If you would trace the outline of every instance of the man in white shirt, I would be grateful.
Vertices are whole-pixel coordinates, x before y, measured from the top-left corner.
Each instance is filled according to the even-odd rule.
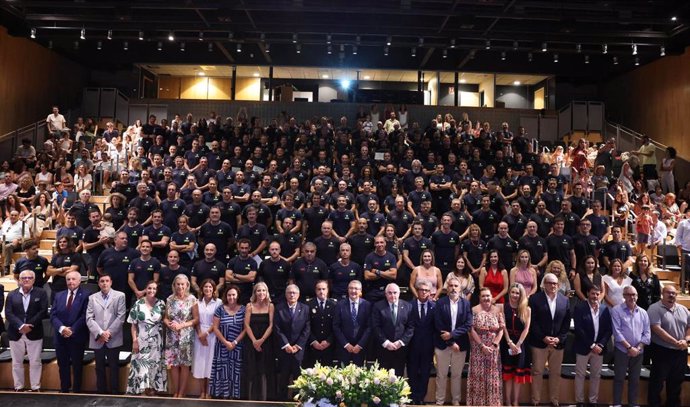
[[[660,214],[658,211],[652,211],[652,234],[648,246],[647,246],[651,254],[650,258],[656,258],[657,251],[657,247],[665,242],[668,235],[668,230],[664,222],[659,220]]]
[[[20,249],[24,239],[29,237],[29,228],[25,226],[23,221],[20,220],[18,211],[13,210],[0,228],[0,236],[2,236],[2,248],[3,268],[0,274],[2,275],[9,274],[12,254],[16,251]]]
[[[53,136],[60,137],[62,136],[62,133],[69,133],[69,130],[66,124],[66,121],[63,115],[60,114],[57,106],[53,106],[52,110],[52,114],[48,115],[46,119],[47,126],[49,131]]]
[[[674,244],[677,248],[680,264],[682,268],[681,279],[681,287],[685,287],[685,281],[686,281],[690,264],[687,260],[688,255],[690,255],[690,219],[688,219],[688,214],[690,211],[690,205],[685,211],[684,219],[680,221],[676,229],[676,232],[674,238]]]

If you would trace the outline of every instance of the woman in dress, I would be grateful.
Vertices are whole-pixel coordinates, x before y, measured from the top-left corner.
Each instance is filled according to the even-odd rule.
[[[480,304],[472,308],[473,317],[472,328],[470,332],[471,345],[470,356],[470,363],[468,375],[468,381],[467,406],[502,406],[502,392],[501,367],[499,345],[503,335],[505,326],[504,315],[500,307],[494,304],[493,296],[489,288],[485,287],[480,290]]]
[[[190,292],[190,280],[185,274],[178,274],[173,281],[173,294],[167,298],[164,322],[166,328],[165,361],[167,366],[171,371],[171,387],[175,389],[174,398],[185,397],[192,359],[192,352],[194,337],[194,327],[199,321],[197,299]]]
[[[243,349],[242,340],[245,335],[244,323],[245,313],[245,307],[239,304],[240,290],[236,285],[228,285],[221,296],[223,305],[216,308],[213,320],[213,330],[217,339],[214,351],[210,382],[210,397],[217,399],[239,399],[241,386],[242,353]]]
[[[33,208],[31,213],[24,219],[31,235],[35,238],[38,239],[44,229],[51,227],[52,223],[52,218],[54,214],[54,208],[50,200],[50,195],[46,192],[42,192],[34,197],[33,202]]]
[[[48,165],[44,163],[41,163],[39,172],[36,173],[34,180],[34,185],[39,185],[43,183],[47,186],[48,190],[51,191],[54,189],[53,174],[49,170]]]
[[[675,193],[675,184],[674,171],[676,154],[677,154],[675,147],[667,147],[666,149],[665,156],[662,160],[660,171],[660,182],[664,193]]]
[[[525,342],[530,329],[531,313],[525,288],[519,283],[513,283],[510,287],[507,303],[501,306],[503,311],[505,324],[504,331],[507,346],[501,348],[501,357],[503,376],[505,399],[506,405],[513,406],[519,406],[520,391],[523,384],[531,383],[531,350],[526,349]]]
[[[195,306],[200,320],[196,326],[196,333],[193,350],[192,374],[194,378],[199,379],[200,383],[200,398],[203,399],[209,398],[208,394],[209,380],[211,373],[212,360],[215,347],[216,339],[213,329],[213,318],[216,308],[220,306],[223,302],[216,298],[216,285],[212,279],[205,279],[201,284],[201,291],[198,302]]]
[[[444,284],[444,288],[447,288],[448,279],[452,276],[459,280],[460,284],[461,295],[466,299],[470,301],[475,289],[474,281],[468,267],[466,267],[466,263],[464,258],[461,256],[457,258],[455,270],[451,271],[448,275]]]
[[[273,324],[274,306],[271,301],[267,285],[263,282],[259,282],[254,287],[250,302],[247,306],[244,324],[246,335],[244,360],[246,368],[246,394],[250,400],[269,400],[274,399],[275,377],[275,357],[271,340]]]
[[[86,164],[82,162],[78,166],[74,176],[75,190],[77,191],[81,191],[85,189],[91,190],[93,184],[92,177]]]
[[[604,298],[605,304],[611,307],[624,303],[623,291],[625,287],[632,284],[632,279],[628,277],[623,269],[623,264],[620,259],[614,259],[609,265],[609,274],[603,276],[602,280],[606,286],[606,294]]]
[[[516,265],[510,270],[510,285],[512,286],[516,283],[520,283],[526,292],[528,297],[534,294],[537,290],[537,270],[532,266],[529,252],[523,249],[518,252]]]
[[[598,270],[597,262],[595,256],[587,255],[581,263],[582,265],[574,280],[574,287],[577,298],[581,301],[587,301],[587,294],[590,288],[594,285],[601,287],[601,293],[599,299],[600,303],[603,300],[606,294],[606,288],[602,284],[602,277]]]
[[[31,211],[33,200],[36,195],[36,189],[31,178],[32,177],[22,177],[19,182],[19,188],[17,188],[17,196],[20,202],[26,206]]]
[[[498,252],[497,250],[491,250],[489,253],[489,264],[481,270],[479,277],[479,286],[482,288],[487,288],[490,290],[492,297],[492,303],[497,303],[502,304],[504,301],[504,296],[507,294],[509,285],[509,277],[507,272],[500,262]]]
[[[636,261],[633,267],[633,272],[630,276],[632,280],[631,285],[636,288],[638,295],[636,303],[639,307],[647,310],[651,304],[655,303],[661,299],[661,287],[660,282],[656,274],[651,269],[651,263],[646,254],[637,255]]]
[[[424,249],[420,256],[421,260],[420,265],[415,267],[412,271],[410,279],[410,289],[414,297],[417,298],[416,284],[418,280],[423,280],[428,282],[431,290],[430,294],[432,300],[437,301],[441,294],[441,288],[443,283],[442,274],[439,268],[435,266],[435,257],[433,251],[429,249]]]
[[[137,300],[130,311],[127,322],[131,324],[132,344],[132,354],[126,392],[128,394],[145,394],[150,396],[158,392],[166,392],[167,384],[167,373],[163,357],[162,322],[164,315],[164,302],[156,298],[157,283],[152,281],[146,285],[145,296]]]

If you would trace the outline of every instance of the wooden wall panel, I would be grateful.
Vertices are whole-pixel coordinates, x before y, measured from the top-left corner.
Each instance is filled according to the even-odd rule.
[[[88,85],[89,71],[80,65],[67,59],[29,39],[9,36],[5,27],[0,26],[0,106],[0,135],[45,118],[51,111],[52,105],[58,105],[64,114],[69,108],[77,107],[84,87]]]
[[[208,91],[208,99],[213,100],[231,100],[231,78],[209,78]]]
[[[242,100],[247,101],[260,101],[261,95],[260,78],[237,78],[236,83],[236,91],[235,96],[238,101]]]
[[[687,133],[687,120],[690,113],[690,47],[682,55],[665,57],[611,81],[604,87],[607,113],[609,117],[627,127],[650,136],[654,140],[666,145],[674,146],[678,151],[679,156],[690,160],[690,138]]]
[[[180,80],[180,99],[208,99],[208,77],[181,77]]]
[[[180,95],[180,77],[159,76],[158,81],[158,98],[163,99],[179,99]]]

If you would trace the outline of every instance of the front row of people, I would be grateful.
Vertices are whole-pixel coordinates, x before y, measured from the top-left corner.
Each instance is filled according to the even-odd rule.
[[[98,277],[99,292],[89,295],[80,285],[79,272],[69,272],[66,277],[67,290],[55,294],[51,314],[62,392],[81,392],[83,355],[86,345],[95,351],[97,391],[118,393],[119,351],[123,344],[124,319],[131,325],[132,347],[127,393],[135,394],[171,391],[177,398],[185,395],[189,373],[201,380],[201,397],[287,400],[288,385],[299,375],[301,367],[334,363],[362,365],[372,359],[401,376],[407,371],[414,403],[424,402],[434,355],[437,363],[435,404],[444,405],[449,372],[451,403],[459,406],[462,397],[461,376],[469,350],[467,405],[518,405],[522,384],[531,383],[531,401],[540,404],[544,367],[549,365],[549,397],[551,405],[559,406],[560,372],[571,316],[568,298],[559,292],[558,276],[547,272],[543,279],[543,290],[528,298],[521,283],[511,284],[505,304],[496,304],[487,288],[480,289],[480,303],[473,308],[462,293],[460,280],[451,274],[445,285],[446,295],[435,302],[430,298],[431,284],[422,278],[416,282],[417,299],[408,302],[399,299],[400,289],[394,282],[385,287],[385,299],[373,304],[362,298],[362,283],[356,279],[349,283],[347,298],[337,302],[328,298],[328,282],[319,280],[315,287],[316,297],[300,303],[300,289],[292,283],[273,304],[266,283],[255,283],[249,304],[240,304],[240,288],[228,284],[215,299],[217,288],[211,279],[201,282],[199,299],[189,294],[190,282],[183,273],[174,278],[173,293],[165,302],[156,297],[158,286],[154,281],[147,283],[144,296],[135,302],[127,316],[124,294],[111,288],[112,280],[107,273]],[[610,308],[599,302],[601,288],[595,285],[589,288],[587,300],[576,305],[574,312],[576,366],[575,395],[577,404],[597,403],[600,373],[609,338],[614,338],[614,406],[622,405],[623,384],[628,377],[628,405],[637,405],[642,358],[648,344],[652,359],[648,404],[654,407],[661,406],[660,392],[666,384],[667,406],[679,405],[690,332],[690,312],[676,301],[676,287],[667,284],[662,291],[662,299],[646,311],[636,305],[636,288],[624,287],[624,303]],[[19,288],[8,295],[6,307],[15,390],[24,390],[24,355],[28,355],[30,370],[30,391],[40,391],[43,321],[49,311],[46,291],[34,286],[35,273],[23,270],[19,277]],[[590,375],[589,395],[585,399],[584,384],[587,369]]]

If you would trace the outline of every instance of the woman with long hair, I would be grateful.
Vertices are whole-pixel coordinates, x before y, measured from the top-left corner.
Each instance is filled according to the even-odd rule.
[[[11,211],[16,210],[22,218],[28,215],[29,211],[25,205],[21,203],[16,193],[11,193],[7,198],[5,203],[3,219],[8,219]]]
[[[516,283],[518,283],[523,287],[526,292],[528,297],[537,292],[537,270],[532,266],[529,251],[523,249],[518,251],[516,265],[510,270],[510,283],[512,287]]]
[[[461,256],[459,256],[456,261],[455,269],[451,271],[448,275],[444,284],[444,288],[447,287],[447,282],[451,276],[458,279],[460,286],[461,294],[466,300],[470,301],[473,294],[475,290],[475,285],[474,280],[470,271],[468,267],[466,267],[466,263],[465,259]]]
[[[630,277],[632,280],[631,284],[637,291],[638,295],[636,304],[641,308],[648,309],[650,305],[660,300],[661,298],[661,286],[658,276],[651,270],[651,262],[646,254],[637,255],[636,261],[633,267],[633,271]]]
[[[215,348],[216,338],[213,329],[213,317],[217,307],[223,303],[216,296],[216,283],[211,279],[206,279],[200,283],[201,290],[198,296],[198,300],[195,305],[199,319],[195,327],[196,334],[194,338],[192,369],[192,376],[200,381],[200,399],[204,399],[208,398],[209,379],[211,375],[212,360]]]
[[[482,268],[479,277],[479,286],[482,288],[487,288],[490,290],[492,297],[492,303],[500,304],[504,304],[504,297],[508,291],[509,283],[509,277],[505,268],[500,262],[499,254],[497,250],[491,250],[488,255],[489,259],[489,264]]]
[[[558,291],[562,294],[568,297],[572,297],[571,285],[564,265],[561,261],[557,260],[553,260],[548,263],[545,269],[545,274],[549,273],[554,275],[558,278],[559,286]],[[543,284],[541,284],[541,288],[543,288]]]
[[[33,198],[33,208],[30,214],[24,218],[27,227],[34,238],[39,238],[43,230],[50,227],[52,224],[52,219],[55,212],[48,192],[41,192]]]
[[[211,397],[217,399],[239,399],[241,391],[243,360],[243,339],[246,332],[244,328],[245,306],[239,304],[240,290],[236,285],[228,285],[221,295],[223,305],[216,309],[213,320],[213,329],[217,339],[213,359],[209,392]]]
[[[254,286],[250,302],[246,308],[244,327],[246,334],[244,359],[247,370],[245,381],[246,385],[246,394],[250,400],[265,400],[274,398],[275,374],[273,363],[275,358],[271,341],[273,327],[274,309],[266,283],[260,282]]]
[[[31,211],[34,199],[36,196],[36,189],[34,185],[31,177],[24,177],[19,180],[19,187],[16,191],[17,196],[20,202],[26,206]]]
[[[526,291],[523,285],[519,283],[512,283],[509,290],[508,302],[499,306],[503,310],[505,323],[504,330],[504,336],[507,346],[501,347],[501,355],[505,401],[506,405],[513,406],[519,406],[520,391],[523,384],[531,383],[531,352],[526,347],[525,342],[530,328],[531,314]]]
[[[167,366],[171,371],[171,384],[175,391],[173,397],[178,398],[185,397],[192,359],[192,352],[195,332],[194,327],[199,321],[197,299],[190,292],[190,280],[185,274],[178,274],[173,281],[173,294],[167,298],[163,322],[166,327],[165,361]]]
[[[435,257],[433,251],[430,249],[424,249],[421,253],[419,266],[414,267],[411,274],[409,287],[415,299],[417,296],[416,286],[417,282],[422,280],[429,283],[431,299],[435,301],[440,297],[442,285],[443,283],[442,274],[439,268],[435,266]]]
[[[596,258],[591,255],[587,255],[581,262],[578,274],[574,277],[574,287],[577,297],[582,301],[587,301],[587,294],[590,288],[594,285],[601,287],[601,291],[599,301],[602,301],[606,294],[606,288],[602,284],[602,277],[598,270],[598,266]]]
[[[612,307],[622,304],[624,302],[623,291],[625,287],[632,284],[632,279],[626,275],[621,259],[615,259],[609,263],[609,273],[603,276],[602,280],[606,286],[606,294],[604,298],[605,304]]]

